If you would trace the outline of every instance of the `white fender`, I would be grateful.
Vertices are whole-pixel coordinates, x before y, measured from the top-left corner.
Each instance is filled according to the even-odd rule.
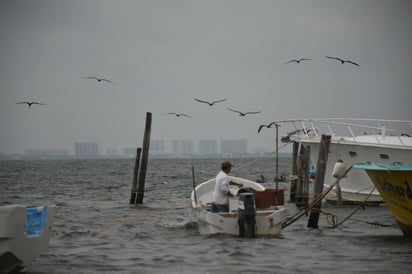
[[[342,160],[338,160],[335,164],[332,171],[332,175],[336,178],[339,178],[344,177],[346,169],[347,169],[346,165],[344,164]]]

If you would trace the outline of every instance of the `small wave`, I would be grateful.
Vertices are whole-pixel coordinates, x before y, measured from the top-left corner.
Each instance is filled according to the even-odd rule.
[[[170,221],[162,223],[160,223],[160,226],[166,228],[170,228],[174,229],[185,228],[185,229],[193,227],[192,226],[192,224],[193,222],[187,219],[179,218],[178,217],[176,221]]]

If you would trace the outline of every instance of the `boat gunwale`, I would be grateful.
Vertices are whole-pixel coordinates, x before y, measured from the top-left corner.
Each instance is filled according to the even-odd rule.
[[[389,164],[371,163],[363,163],[355,164],[354,167],[358,169],[362,169],[368,171],[374,171],[395,172],[408,172],[412,171],[412,165],[404,165],[400,163],[393,163]]]
[[[392,144],[402,147],[411,147],[411,145],[404,143],[404,138],[410,138],[410,136],[404,136],[398,132],[398,130],[387,127],[381,123],[404,124],[408,125],[411,130],[412,128],[412,121],[406,120],[370,119],[349,118],[310,118],[306,119],[297,119],[281,120],[275,121],[275,123],[292,124],[295,131],[286,134],[288,137],[293,136],[301,136],[301,139],[320,139],[317,124],[327,127],[328,134],[336,138],[333,139],[351,138],[354,143],[361,143],[358,138],[365,135],[355,135],[352,127],[356,128],[373,130],[373,134],[368,134],[367,136],[374,136],[375,142],[363,142],[366,144],[375,143],[385,145],[392,145],[382,141],[379,137],[383,136],[388,137],[394,137],[398,140],[399,144]],[[334,131],[330,125],[338,126],[342,129],[346,129],[349,135],[336,134],[336,128]],[[374,126],[358,123],[350,123],[345,121],[366,122],[376,122],[378,126]],[[376,132],[382,133],[380,135]],[[296,125],[300,123],[300,126]],[[388,136],[387,132],[390,133]]]

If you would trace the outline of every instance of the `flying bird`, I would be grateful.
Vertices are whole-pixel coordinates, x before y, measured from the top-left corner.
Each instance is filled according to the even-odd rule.
[[[340,58],[336,57],[326,56],[326,58],[337,60],[341,62],[341,64],[348,63],[355,65],[359,67],[359,64],[356,63],[352,61],[348,60],[344,60]]]
[[[263,127],[269,128],[273,127],[271,126],[277,123],[276,122],[272,122],[266,125],[260,125],[257,133],[261,133],[260,132]]]
[[[313,59],[302,58],[300,59],[294,59],[289,61],[284,64],[285,65],[290,63],[295,62],[299,64],[301,61],[311,60]]]
[[[99,82],[105,81],[106,82],[114,84],[113,83],[113,82],[109,80],[104,78],[100,78],[92,76],[88,77],[86,77],[84,78],[90,79],[94,79],[98,81]]]
[[[183,116],[186,117],[190,118],[192,117],[186,114],[180,113],[171,112],[166,114],[171,114],[176,116],[177,117]]]
[[[26,101],[22,102],[15,103],[17,104],[27,104],[28,106],[29,109],[33,104],[41,105],[45,105],[44,103],[34,102],[35,101],[31,102]]]
[[[199,102],[209,104],[207,105],[212,106],[216,103],[222,102],[227,100],[227,98],[211,102],[206,101],[195,98],[194,99],[194,100]]]
[[[248,114],[256,114],[261,112],[262,111],[250,112],[241,112],[233,109],[227,108],[228,110],[239,113],[240,116],[246,116]]]

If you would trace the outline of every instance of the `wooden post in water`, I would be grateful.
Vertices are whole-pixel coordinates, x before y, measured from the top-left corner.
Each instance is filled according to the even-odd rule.
[[[194,170],[194,166],[192,166],[192,174],[193,186],[193,190],[195,202],[196,206],[197,204],[197,197],[196,188],[195,175]]]
[[[145,179],[147,167],[150,143],[150,137],[151,129],[152,115],[149,111],[146,114],[146,123],[144,136],[143,145],[142,161],[140,169],[138,184],[137,194],[136,199],[136,203],[141,204],[143,203],[144,192],[145,188]]]
[[[309,166],[310,153],[311,149],[309,145],[305,147],[305,149],[303,159],[303,182],[302,195],[301,204],[302,206],[306,206],[308,205],[309,195]]]
[[[298,154],[297,161],[297,173],[298,177],[297,180],[296,199],[296,206],[299,207],[303,206],[302,202],[303,192],[303,182],[304,164],[304,160],[305,146],[301,143],[300,142],[299,156]]]
[[[278,129],[279,125],[276,123],[275,122],[276,132],[276,143],[275,147],[276,151],[276,158],[275,179],[276,188],[275,201],[275,209],[277,209],[278,201],[278,197],[279,189],[278,185],[279,177],[279,157],[278,134]]]
[[[323,191],[324,185],[324,180],[326,168],[326,165],[328,157],[329,148],[331,140],[331,135],[322,135],[320,142],[319,154],[316,169],[316,175],[314,188],[313,192],[314,198],[318,197]],[[313,228],[318,228],[319,212],[321,205],[322,201],[320,200],[318,204],[312,209],[310,214],[307,226]]]
[[[131,193],[130,204],[135,204],[136,202],[137,183],[138,173],[140,160],[141,148],[137,148],[136,153],[135,165],[134,170],[132,185]]]
[[[275,145],[276,155],[275,174],[276,191],[277,190],[278,190],[279,173],[278,162],[279,157],[278,146],[278,129],[279,125],[275,123],[276,131],[276,135],[275,139],[276,139]]]
[[[290,184],[290,194],[289,203],[295,203],[296,201],[297,180],[297,158],[299,146],[299,143],[297,142],[293,142],[293,146],[292,163],[292,178]]]

